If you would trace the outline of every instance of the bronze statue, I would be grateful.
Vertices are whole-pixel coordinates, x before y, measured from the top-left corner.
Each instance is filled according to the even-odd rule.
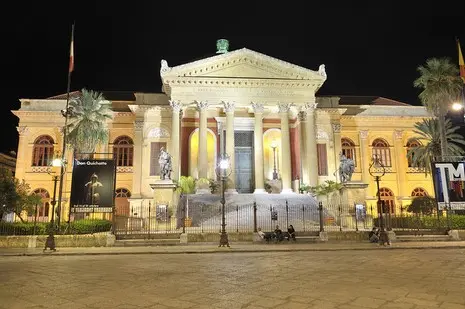
[[[344,183],[350,181],[353,173],[355,169],[355,165],[353,160],[349,158],[348,158],[343,154],[341,152],[340,156],[340,160],[339,173],[341,183]]]
[[[160,176],[162,180],[165,180],[165,178],[171,179],[170,176],[172,170],[172,166],[171,155],[166,151],[165,151],[164,147],[161,147],[160,152],[158,159],[159,164],[160,168]]]

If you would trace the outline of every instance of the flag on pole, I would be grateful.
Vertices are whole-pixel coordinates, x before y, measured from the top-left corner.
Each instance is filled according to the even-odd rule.
[[[459,62],[460,75],[465,85],[465,64],[463,56],[461,49],[459,40],[457,39],[458,50]]]
[[[71,38],[70,51],[69,68],[69,73],[73,72],[74,68],[74,25],[73,23],[72,30]]]

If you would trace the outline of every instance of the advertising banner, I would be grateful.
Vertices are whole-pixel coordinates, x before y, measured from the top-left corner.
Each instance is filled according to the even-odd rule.
[[[452,210],[465,210],[465,162],[438,162],[433,164],[433,178],[436,198],[440,209],[444,209],[446,205],[451,207]]]
[[[72,181],[70,203],[72,212],[112,212],[114,201],[115,180],[116,168],[114,160],[91,159],[87,160],[81,160],[75,159],[72,176]]]

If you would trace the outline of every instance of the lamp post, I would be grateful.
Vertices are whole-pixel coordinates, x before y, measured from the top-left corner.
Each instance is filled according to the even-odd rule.
[[[52,168],[55,167],[60,167],[61,169],[60,174],[56,175],[54,172],[50,171],[49,173],[52,177],[54,183],[53,194],[51,203],[52,207],[52,214],[50,224],[49,234],[46,240],[45,244],[44,251],[48,248],[53,251],[56,251],[55,244],[55,236],[54,238],[56,228],[55,223],[55,217],[56,207],[57,199],[56,201],[57,185],[58,181],[60,181],[64,173],[64,168],[65,162],[60,158],[54,158],[51,164]]]
[[[270,145],[273,150],[273,180],[277,180],[278,178],[277,168],[276,161],[276,152],[277,144],[275,140],[273,140]]]
[[[369,167],[369,174],[374,177],[376,182],[377,188],[377,196],[378,214],[378,218],[380,223],[380,227],[379,244],[386,244],[390,245],[390,241],[389,241],[387,233],[384,226],[383,214],[384,210],[384,204],[382,200],[381,200],[379,183],[382,176],[384,176],[386,171],[384,166],[376,155],[372,158],[372,162]]]
[[[220,158],[220,160],[216,170],[217,175],[220,177],[222,185],[221,195],[222,215],[221,234],[219,247],[223,247],[225,246],[230,247],[227,232],[226,234],[225,205],[225,193],[226,181],[231,173],[230,159],[229,155],[223,153]]]

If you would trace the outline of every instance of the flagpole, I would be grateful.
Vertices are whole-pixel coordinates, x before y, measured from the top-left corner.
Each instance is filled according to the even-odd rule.
[[[65,165],[67,165],[66,158],[67,131],[68,118],[69,114],[69,101],[70,97],[71,75],[74,68],[74,60],[73,55],[74,51],[74,34],[75,22],[73,22],[71,33],[70,59],[68,74],[67,87],[66,106],[64,112],[62,113],[65,119],[63,130],[63,140],[61,160],[62,164],[61,165],[60,176],[61,174],[60,181],[58,197],[58,208],[59,212],[58,221],[58,225],[60,224],[62,211],[62,202],[64,182],[63,180],[65,171]],[[71,208],[69,206],[68,221],[68,225],[70,222]]]

